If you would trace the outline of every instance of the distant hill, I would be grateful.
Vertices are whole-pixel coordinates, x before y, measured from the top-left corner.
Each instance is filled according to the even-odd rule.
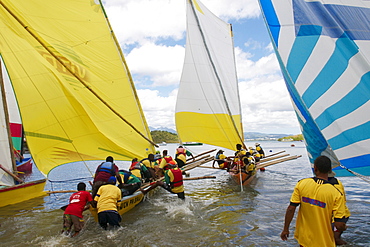
[[[244,138],[247,140],[277,140],[277,139],[285,137],[290,135],[292,134],[270,134],[255,132],[244,132]]]
[[[149,126],[150,131],[157,131],[155,130],[161,131],[165,131],[175,134],[177,134],[176,130],[170,129],[172,128],[163,127],[159,127],[157,128]]]
[[[166,131],[158,130],[153,130],[152,132],[151,130],[151,135],[155,143],[160,143],[164,142],[169,143],[178,143],[179,141],[177,134]]]
[[[292,136],[292,134],[269,134],[257,132],[244,132],[244,139],[249,140],[278,140],[279,138],[283,138],[288,136]],[[165,127],[160,127],[156,128],[149,126],[150,131],[164,131],[169,132],[173,134],[177,135],[177,133],[175,130]]]
[[[297,134],[299,135],[284,136],[286,137],[280,138],[279,137],[278,141],[300,141],[304,140],[303,135],[301,134]]]

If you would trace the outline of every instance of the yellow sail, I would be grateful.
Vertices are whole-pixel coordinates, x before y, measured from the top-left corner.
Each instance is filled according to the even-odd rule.
[[[28,145],[36,165],[45,174],[58,165],[78,161],[105,159],[109,154],[117,160],[128,160],[135,157],[142,158],[155,151],[149,131],[129,72],[118,44],[107,20],[102,5],[92,0],[55,0],[51,1],[39,0],[27,1],[5,0],[0,2],[0,51],[13,86],[20,110]]]
[[[182,142],[201,142],[230,149],[234,149],[237,143],[243,143],[243,131],[241,117],[241,111],[236,72],[232,34],[230,25],[217,17],[211,12],[198,0],[187,0],[187,34],[185,60],[183,68],[177,100],[176,109],[176,128]]]

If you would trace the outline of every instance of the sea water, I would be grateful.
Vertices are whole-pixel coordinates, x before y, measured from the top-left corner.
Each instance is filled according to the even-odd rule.
[[[88,211],[84,213],[86,226],[79,236],[72,238],[61,235],[63,211],[59,208],[67,204],[70,193],[59,193],[18,204],[0,208],[0,246],[151,246],[155,247],[166,246],[297,246],[297,242],[293,239],[295,220],[291,223],[289,240],[284,242],[280,238],[286,209],[295,184],[300,179],[313,176],[303,142],[288,142],[266,141],[260,142],[267,155],[281,151],[293,155],[303,155],[298,159],[284,162],[267,167],[265,172],[260,172],[250,185],[241,187],[234,182],[225,171],[207,168],[196,168],[190,171],[190,177],[215,176],[215,179],[184,180],[186,200],[182,201],[172,194],[160,188],[150,192],[144,201],[123,216],[120,229],[113,231],[103,231],[90,215]],[[347,230],[343,235],[343,239],[350,243],[346,246],[370,246],[370,217],[368,213],[370,202],[370,184],[356,177],[341,178],[347,193],[347,204],[351,212]],[[87,183],[92,180],[91,176],[98,164],[94,161],[86,164],[77,163],[56,168],[49,175],[49,181],[45,189],[54,191],[75,189],[78,182],[82,181]],[[195,155],[216,148],[208,145],[186,147]],[[178,144],[168,144],[160,147],[159,150],[167,149],[172,156]],[[41,175],[36,168],[29,179],[39,179]],[[127,169],[130,162],[116,162],[120,168]],[[225,155],[233,155],[233,151],[225,150]],[[254,141],[246,144],[253,147]],[[205,165],[210,167],[212,162]]]

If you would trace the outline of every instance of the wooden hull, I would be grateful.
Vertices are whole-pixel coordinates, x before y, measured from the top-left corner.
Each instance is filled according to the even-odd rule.
[[[39,180],[25,183],[12,186],[6,187],[0,189],[0,196],[1,198],[0,203],[0,207],[22,202],[28,200],[38,197],[47,195],[45,191],[44,193],[44,188],[46,183],[46,179],[41,179],[43,180]]]
[[[130,210],[143,201],[145,194],[152,190],[156,188],[158,186],[152,186],[152,184],[150,183],[145,183],[141,188],[142,191],[137,191],[133,194],[132,195],[123,197],[121,201],[118,206],[118,211],[120,215],[122,215]],[[213,157],[208,156],[210,155],[204,155],[208,153],[217,150],[215,149],[205,152],[199,155],[198,159],[194,162],[190,162],[185,166],[180,169],[185,172],[186,171],[193,169],[201,165],[202,164],[209,162],[213,160]],[[94,218],[97,223],[98,221],[98,217],[97,208],[90,207],[90,212]],[[159,181],[164,179],[164,177],[161,177],[163,178],[157,180]]]
[[[25,158],[21,163],[17,164],[17,171],[25,173],[31,173],[32,171],[32,159],[30,158]]]
[[[118,205],[118,211],[120,215],[122,215],[127,212],[133,208],[138,204],[143,201],[144,197],[144,194],[140,191],[136,191],[135,193],[129,196],[127,196],[123,197],[121,201]],[[94,218],[97,223],[98,221],[98,217],[97,208],[90,207],[90,212]]]
[[[233,179],[238,185],[247,185],[254,179],[256,175],[255,174],[251,176],[248,178],[247,179],[248,175],[246,173],[242,172],[240,176],[240,173],[236,174],[232,172],[229,172],[230,175]]]

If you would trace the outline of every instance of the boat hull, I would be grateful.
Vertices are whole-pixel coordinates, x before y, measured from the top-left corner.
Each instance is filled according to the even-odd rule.
[[[17,171],[20,172],[27,173],[31,173],[32,171],[32,159],[30,158],[26,158],[24,159],[23,159],[21,163],[17,164]]]
[[[248,179],[247,177],[248,175],[246,173],[242,172],[241,175],[238,173],[236,174],[232,172],[229,172],[230,175],[237,184],[242,185],[240,184],[245,185],[247,185],[254,179],[256,175],[255,174],[251,176]]]
[[[43,180],[39,180],[25,183],[12,186],[6,187],[0,189],[0,196],[1,198],[0,203],[0,207],[18,203],[38,197],[44,196],[47,195],[44,189],[46,183],[46,179],[41,179]]]
[[[118,212],[121,216],[122,215],[127,212],[133,208],[138,204],[143,201],[144,197],[144,194],[140,191],[138,191],[133,194],[128,196],[123,197],[120,203],[118,203]],[[96,222],[98,222],[98,215],[97,208],[90,207],[90,212]]]

